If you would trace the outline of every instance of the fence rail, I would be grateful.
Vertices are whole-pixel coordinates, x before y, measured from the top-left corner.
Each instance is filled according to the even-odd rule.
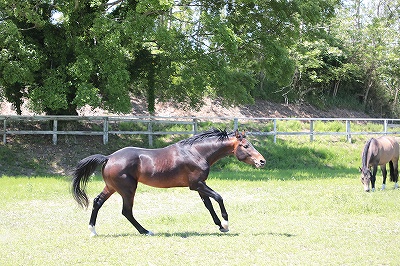
[[[260,131],[247,131],[247,134],[258,136],[273,136],[275,143],[278,136],[293,136],[308,135],[313,142],[315,136],[322,135],[329,135],[346,136],[346,141],[351,142],[352,135],[365,135],[380,134],[391,135],[400,134],[400,119],[350,118],[268,118],[264,117],[256,118],[214,117],[168,117],[146,116],[0,116],[0,121],[3,121],[3,128],[0,132],[3,137],[3,143],[5,144],[7,140],[7,135],[52,135],[53,144],[57,145],[58,135],[72,135],[103,136],[103,144],[107,144],[109,140],[109,135],[117,134],[140,135],[147,135],[149,140],[149,147],[153,146],[153,136],[158,135],[170,135],[183,134],[188,135],[197,134],[200,121],[211,121],[226,123],[233,123],[233,129],[235,130],[242,126],[246,127],[246,123],[252,122],[273,124],[271,130],[262,132]],[[81,130],[59,130],[59,121],[81,121],[98,125],[103,129]],[[315,130],[315,123],[319,121],[321,122],[338,121],[345,124],[345,131],[324,132]],[[11,122],[48,122],[52,125],[46,131],[40,128],[27,130],[11,129]],[[279,130],[278,122],[282,123],[286,121],[300,121],[304,123],[309,123],[309,129],[289,132]],[[110,129],[110,124],[117,124],[122,122],[127,122],[140,123],[148,126],[142,130],[116,130]],[[355,123],[366,123],[369,122],[382,125],[382,131],[352,131],[351,125]],[[177,124],[190,126],[190,130],[182,131],[158,131],[153,127],[158,124]]]

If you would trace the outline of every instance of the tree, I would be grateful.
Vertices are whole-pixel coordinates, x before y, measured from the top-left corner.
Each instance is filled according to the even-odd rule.
[[[130,111],[130,94],[140,94],[146,97],[150,114],[154,112],[155,100],[166,101],[172,100],[186,107],[200,106],[204,97],[220,98],[226,104],[239,104],[253,101],[255,85],[261,74],[270,81],[283,85],[290,83],[294,66],[287,49],[300,37],[300,27],[310,27],[333,15],[337,0],[294,0],[285,2],[257,0],[220,1],[202,0],[187,1],[159,0],[118,0],[114,1],[84,0],[69,1],[63,0],[12,1],[0,0],[0,30],[3,38],[0,42],[1,55],[0,64],[0,86],[4,96],[18,108],[25,99],[29,99],[34,110],[55,114],[75,114],[77,108],[86,104],[95,107],[100,107],[116,112],[126,113]]]
[[[354,66],[357,74],[354,79],[358,81],[357,90],[356,94],[361,96],[361,101],[366,111],[373,113],[378,116],[389,116],[399,114],[399,109],[398,90],[400,65],[398,63],[400,59],[399,54],[399,47],[400,42],[398,33],[400,22],[400,1],[373,0],[375,1],[350,0],[345,2],[340,12],[341,16],[336,20],[337,24],[334,35],[341,40],[349,55],[349,62]]]

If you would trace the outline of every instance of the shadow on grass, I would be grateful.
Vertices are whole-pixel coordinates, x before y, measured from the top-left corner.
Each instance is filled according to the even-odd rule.
[[[187,231],[185,232],[178,232],[174,233],[160,232],[154,234],[154,236],[167,237],[178,237],[182,238],[199,237],[208,236],[227,237],[236,237],[240,235],[237,233],[221,233],[215,232],[217,233],[212,233],[192,232]],[[104,238],[110,238],[129,237],[134,236],[153,237],[151,236],[143,235],[136,233],[125,233],[121,234],[115,234],[99,235],[95,237],[98,238],[96,237]]]
[[[287,233],[275,233],[271,232],[269,233],[268,234],[268,235],[275,236],[284,237],[289,237],[287,238],[291,237],[294,237],[298,235]]]
[[[155,236],[164,237],[178,237],[182,238],[199,237],[216,236],[214,237],[236,237],[240,235],[239,233],[221,233],[217,232],[213,233],[191,232],[187,231],[185,232],[181,232],[171,233],[163,232],[155,233],[154,237]],[[152,237],[145,235],[141,235],[137,233],[125,233],[121,234],[115,234],[99,235],[95,237],[105,238],[109,238],[130,237],[135,236]],[[271,236],[284,237],[291,238],[289,237],[294,237],[298,236],[296,234],[286,233],[280,233],[271,232],[267,233],[257,233],[251,234],[254,236],[267,235]]]
[[[262,169],[258,169],[239,161],[233,156],[226,157],[217,162],[211,169],[210,178],[225,180],[259,181],[264,180],[289,180],[334,178],[352,175],[358,176],[358,165],[361,149],[346,143],[328,143],[316,144],[281,140],[276,143],[267,138],[258,138],[252,137],[250,141],[266,159],[266,166]],[[129,143],[117,138],[112,144],[104,145],[90,138],[72,138],[67,141],[62,141],[57,145],[52,145],[50,140],[46,138],[30,138],[24,137],[15,139],[7,145],[0,145],[0,176],[26,176],[30,177],[39,176],[64,176],[68,179],[77,162],[81,159],[94,153],[109,154],[117,149],[129,144],[138,145],[137,143]],[[95,180],[101,180],[100,173],[100,167],[97,168]]]
[[[359,175],[357,168],[352,169],[344,168],[330,169],[302,168],[298,168],[296,169],[267,169],[259,170],[261,169],[235,171],[233,170],[227,170],[211,171],[209,178],[210,180],[217,179],[215,180],[236,181],[267,181],[271,180],[288,181],[319,179],[327,179],[348,177],[351,176],[358,177]]]

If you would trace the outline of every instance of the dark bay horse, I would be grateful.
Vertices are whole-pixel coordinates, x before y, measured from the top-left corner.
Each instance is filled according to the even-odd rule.
[[[133,147],[126,147],[106,156],[98,154],[90,156],[81,160],[73,171],[72,186],[73,196],[80,205],[87,208],[89,204],[85,189],[90,176],[95,170],[98,165],[102,165],[102,174],[105,184],[103,191],[94,199],[92,212],[89,224],[89,228],[92,236],[96,235],[95,227],[98,211],[104,203],[115,191],[122,196],[123,202],[122,213],[141,234],[154,234],[140,225],[133,216],[132,210],[136,189],[139,182],[158,188],[185,187],[198,192],[207,209],[221,232],[228,232],[228,216],[221,196],[205,184],[211,167],[218,160],[229,155],[235,155],[238,160],[253,165],[258,168],[263,167],[265,163],[265,159],[252,145],[246,138],[244,133],[235,132],[229,133],[216,129],[212,129],[166,147],[158,149],[145,149]],[[223,221],[221,222],[214,210],[210,198],[214,199],[219,204]]]
[[[371,182],[372,190],[373,192],[375,189],[375,185],[377,169],[377,166],[380,165],[383,177],[383,181],[382,190],[385,189],[386,179],[387,175],[386,164],[389,163],[390,171],[390,181],[395,182],[395,188],[398,188],[398,172],[399,150],[399,145],[397,141],[392,137],[388,136],[383,136],[378,138],[372,138],[365,143],[364,149],[362,153],[362,168],[360,168],[361,176],[361,180],[364,186],[364,190],[369,193],[370,189],[369,185]],[[370,168],[372,167],[372,173]]]

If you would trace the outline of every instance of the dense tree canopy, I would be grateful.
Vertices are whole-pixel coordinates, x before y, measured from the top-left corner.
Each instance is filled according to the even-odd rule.
[[[149,112],[154,112],[155,100],[176,102],[185,107],[198,107],[205,97],[219,98],[226,104],[250,103],[256,98],[262,97],[288,101],[309,100],[322,104],[327,97],[336,97],[341,94],[361,95],[361,101],[367,108],[371,100],[378,95],[391,103],[390,110],[394,110],[398,102],[399,78],[399,39],[383,29],[389,28],[394,32],[399,29],[399,1],[381,1],[380,11],[358,26],[354,23],[358,18],[353,14],[362,0],[348,0],[341,6],[339,0],[218,0],[117,0],[113,1],[97,0],[0,0],[0,86],[1,96],[13,103],[18,111],[24,100],[28,99],[33,110],[50,114],[75,114],[77,108],[86,105],[104,108],[114,112],[127,113],[131,110],[130,95],[141,95],[147,99]],[[374,7],[364,7],[361,17]]]
[[[400,87],[400,53],[400,37],[398,33],[400,29],[400,1],[384,0],[345,0],[338,9],[335,16],[329,20],[324,21],[318,26],[324,30],[316,35],[308,35],[291,48],[293,57],[296,61],[296,70],[294,74],[292,84],[285,91],[286,95],[290,95],[293,99],[308,99],[315,103],[325,106],[328,100],[333,100],[335,104],[343,103],[363,106],[363,110],[375,116],[396,116],[400,115],[400,109],[398,96]]]

